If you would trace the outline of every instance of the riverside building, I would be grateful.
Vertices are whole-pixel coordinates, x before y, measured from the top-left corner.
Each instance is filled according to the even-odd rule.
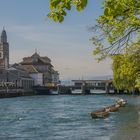
[[[9,62],[9,44],[7,41],[7,37],[6,30],[3,28],[1,35],[0,42],[0,87],[6,86],[7,84],[12,83],[11,85],[17,88],[21,88],[25,90],[31,89],[34,86],[56,86],[59,82],[59,74],[56,70],[55,71],[53,66],[51,63],[51,59],[46,56],[40,56],[36,51],[32,56],[28,57],[24,57],[22,62],[18,64],[14,63],[16,64],[10,65]]]
[[[16,68],[14,66],[10,66],[9,61],[9,43],[7,41],[7,37],[6,30],[3,28],[1,35],[0,42],[0,86],[1,88],[6,86],[10,86],[18,88],[26,89],[26,90],[31,88],[34,84],[34,81],[26,71],[22,69]]]
[[[40,56],[36,51],[32,56],[26,57],[24,57],[22,62],[20,63],[21,67],[29,73],[29,75],[33,78],[35,82],[35,86],[57,86],[55,85],[59,84],[59,75],[58,71],[54,70],[54,68],[52,64],[51,63],[51,59],[46,56]]]

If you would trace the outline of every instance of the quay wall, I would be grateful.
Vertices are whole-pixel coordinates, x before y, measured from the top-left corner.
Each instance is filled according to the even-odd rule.
[[[20,89],[7,89],[9,90],[3,89],[4,90],[0,89],[0,98],[9,98],[23,96],[28,96],[43,95],[51,95],[51,92],[50,94],[46,94],[47,93],[45,90],[45,94],[43,94],[40,92],[38,95],[34,90],[30,89],[26,90]],[[60,95],[73,95],[72,92],[73,89],[78,87],[68,86],[59,86],[59,88],[57,88],[59,96]],[[120,95],[121,94],[132,95],[130,94],[140,95],[140,92],[137,92],[133,93],[127,92],[127,93],[122,91],[118,91],[114,90],[114,93],[107,93],[106,91],[106,94]],[[92,93],[90,93],[88,88],[86,89],[87,88],[83,88],[84,92],[80,93],[83,95],[83,94],[86,95],[95,95],[95,93],[90,94]],[[55,88],[49,88],[55,90],[57,89]],[[79,95],[80,94],[75,94],[75,95]],[[102,94],[97,94],[100,95]],[[80,88],[79,86],[78,88]]]
[[[4,89],[2,90],[1,88],[0,93],[0,98],[9,98],[23,96],[30,96],[35,95],[35,94],[32,89],[25,90],[21,89],[23,90],[19,89],[10,89],[6,90]]]

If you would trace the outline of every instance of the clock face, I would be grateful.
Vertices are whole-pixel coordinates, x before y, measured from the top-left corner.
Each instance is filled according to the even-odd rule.
[[[3,59],[3,52],[0,51],[0,59]]]

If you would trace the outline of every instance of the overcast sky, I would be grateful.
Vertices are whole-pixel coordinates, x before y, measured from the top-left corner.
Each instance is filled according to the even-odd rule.
[[[94,47],[89,40],[92,36],[93,33],[89,32],[87,28],[95,24],[96,24],[96,18],[102,14],[102,0],[89,0],[89,4],[83,12],[79,13],[75,10],[71,11],[65,19],[65,20],[62,24],[55,23],[47,19],[46,21],[46,16],[49,11],[49,0],[0,0],[0,32],[4,26],[7,32],[8,40],[10,47],[10,63],[16,63],[21,61],[23,57],[31,56],[35,52],[35,48],[41,56],[47,56],[51,59],[55,69],[59,71],[61,80],[62,79],[68,80],[73,79],[90,79],[95,76],[109,75],[112,73],[111,66],[111,62],[108,60],[103,61],[105,62],[97,63],[92,53]]]

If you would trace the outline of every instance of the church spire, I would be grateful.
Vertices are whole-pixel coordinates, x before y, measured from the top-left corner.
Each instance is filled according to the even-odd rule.
[[[35,48],[35,52],[37,55],[37,48]]]
[[[7,41],[7,35],[5,30],[3,26],[2,34],[1,32],[0,39],[0,57],[1,55],[0,62],[0,69],[4,69],[5,70],[9,68],[9,43]]]
[[[3,30],[1,34],[1,43],[7,43],[7,35],[5,30],[3,26]]]

